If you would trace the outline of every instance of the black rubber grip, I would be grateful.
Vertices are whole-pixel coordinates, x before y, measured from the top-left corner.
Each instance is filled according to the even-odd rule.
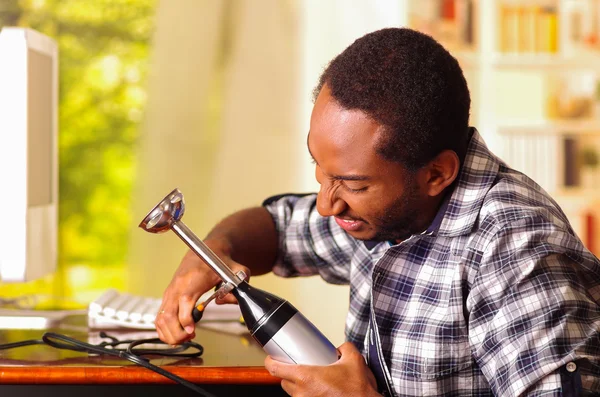
[[[294,315],[298,313],[298,310],[287,301],[273,311],[262,317],[267,319],[262,322],[258,321],[256,329],[251,330],[252,336],[263,346],[267,344],[270,340]]]
[[[203,311],[198,310],[195,306],[192,311],[192,315],[194,322],[198,322],[202,317],[203,315]]]

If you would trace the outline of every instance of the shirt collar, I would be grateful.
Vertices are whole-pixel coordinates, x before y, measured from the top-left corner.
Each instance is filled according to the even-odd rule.
[[[475,128],[471,128],[471,136],[464,162],[452,191],[447,193],[431,224],[424,233],[449,237],[465,235],[471,232],[479,215],[479,210],[487,193],[492,186],[497,176],[501,162],[487,147],[482,137]],[[364,242],[366,248],[371,251],[381,241],[369,240]]]
[[[432,234],[437,232],[441,226],[443,220],[447,210],[450,201],[451,193],[446,193],[444,198],[432,222],[429,226],[424,233],[428,234]]]
[[[494,184],[499,172],[501,161],[488,148],[480,134],[475,128],[471,128],[472,134],[465,159],[453,191],[452,191],[436,234],[441,236],[452,237],[469,234],[475,226],[485,197]]]

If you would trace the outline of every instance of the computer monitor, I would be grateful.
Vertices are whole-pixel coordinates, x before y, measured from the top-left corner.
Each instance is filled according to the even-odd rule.
[[[9,27],[0,30],[0,209],[0,282],[23,282],[39,278],[55,271],[57,262],[58,186],[57,120],[58,98],[58,52],[56,42],[49,37],[30,29]]]

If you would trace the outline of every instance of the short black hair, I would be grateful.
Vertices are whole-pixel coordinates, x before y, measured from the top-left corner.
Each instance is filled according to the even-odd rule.
[[[428,35],[406,28],[386,28],[368,34],[358,39],[330,62],[322,74],[315,92],[315,98],[325,84],[330,88],[332,97],[343,107],[350,110],[359,109],[385,128],[384,136],[377,148],[378,153],[388,160],[399,162],[411,170],[419,169],[445,149],[454,150],[463,162],[469,138],[468,124],[470,107],[470,96],[466,81],[457,60],[440,44]]]

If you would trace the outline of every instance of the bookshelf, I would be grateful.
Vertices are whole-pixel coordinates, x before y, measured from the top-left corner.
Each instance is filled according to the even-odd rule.
[[[471,124],[477,127],[492,150],[512,167],[532,177],[561,205],[581,239],[596,255],[600,255],[600,0],[407,0],[408,25],[431,35],[447,47],[462,66],[471,91],[472,99]]]
[[[530,69],[534,71],[539,69],[548,70],[556,70],[567,69],[571,71],[587,70],[592,71],[597,70],[600,64],[600,52],[596,53],[582,53],[576,56],[572,55],[567,56],[563,55],[547,54],[495,54],[491,61],[492,65],[496,68],[503,69]]]

